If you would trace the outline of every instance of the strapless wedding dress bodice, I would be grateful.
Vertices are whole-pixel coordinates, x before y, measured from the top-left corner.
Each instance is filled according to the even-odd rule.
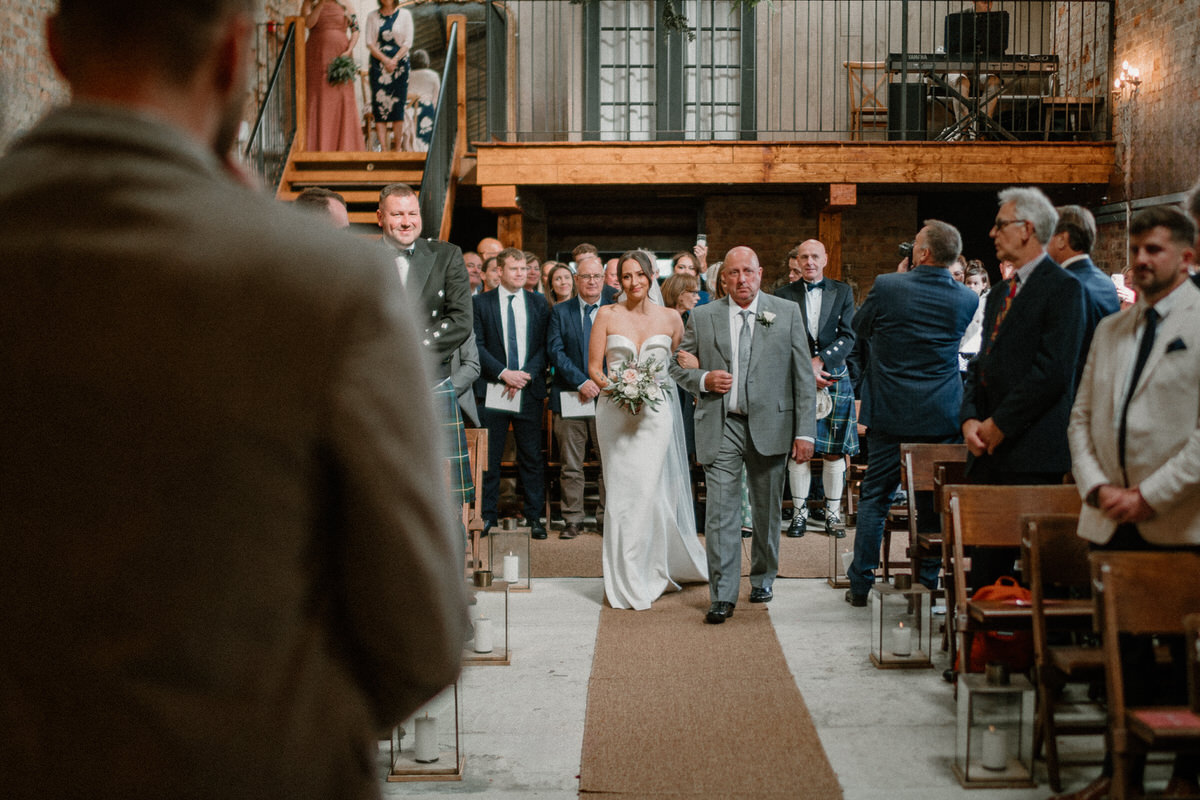
[[[664,386],[664,399],[656,407],[644,406],[639,414],[631,414],[604,397],[597,405],[597,427],[606,491],[603,555],[605,593],[613,608],[645,609],[666,590],[678,590],[681,583],[707,581],[707,559],[697,536],[678,399],[666,370],[672,351],[672,338],[665,334],[653,334],[639,346],[626,336],[611,333],[606,340],[606,360],[610,371],[631,360],[655,359]]]

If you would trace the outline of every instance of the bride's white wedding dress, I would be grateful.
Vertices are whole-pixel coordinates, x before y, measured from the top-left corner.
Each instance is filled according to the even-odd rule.
[[[639,414],[632,415],[603,396],[597,404],[596,421],[607,498],[604,525],[603,572],[606,597],[614,608],[645,610],[666,590],[678,590],[682,583],[708,581],[706,556],[697,536],[677,392],[666,371],[672,344],[670,335],[656,334],[646,338],[638,355],[634,342],[621,334],[607,336],[606,357],[609,370],[630,359],[655,357],[661,366],[665,399],[655,408],[644,406]]]

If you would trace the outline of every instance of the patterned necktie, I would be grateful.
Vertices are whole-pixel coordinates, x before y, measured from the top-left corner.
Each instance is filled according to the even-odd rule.
[[[1147,361],[1155,340],[1158,317],[1158,313],[1152,308],[1148,308],[1145,314],[1145,325],[1127,392],[1123,404],[1120,420],[1118,446],[1119,463],[1123,471],[1125,467],[1127,420],[1130,401],[1135,391],[1141,374]]]
[[[507,319],[507,369],[515,371],[520,367],[518,347],[517,328],[516,318],[514,308],[515,294],[509,296],[508,300]]]
[[[739,335],[738,354],[738,405],[742,413],[748,413],[747,388],[751,343],[751,333],[749,324],[750,312],[747,308],[739,312],[742,319]]]
[[[989,336],[988,345],[989,352],[996,337],[999,329],[1004,319],[1011,307],[1018,289],[1019,281],[1019,276],[1014,274],[1008,292],[1003,300],[992,329]]]

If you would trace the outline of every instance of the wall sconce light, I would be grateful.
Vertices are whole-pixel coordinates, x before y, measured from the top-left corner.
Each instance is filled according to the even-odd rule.
[[[1132,99],[1139,91],[1142,81],[1140,77],[1140,70],[1127,61],[1123,61],[1120,73],[1114,81],[1114,93],[1120,95],[1122,99]]]
[[[1118,105],[1120,127],[1122,138],[1122,154],[1125,204],[1126,260],[1129,267],[1129,230],[1132,213],[1132,175],[1134,110],[1142,82],[1139,69],[1125,60],[1122,64],[1120,72],[1114,82],[1113,94],[1114,100]]]

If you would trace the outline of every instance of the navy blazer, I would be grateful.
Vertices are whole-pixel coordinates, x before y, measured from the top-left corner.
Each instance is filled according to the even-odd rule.
[[[991,345],[988,340],[1011,283],[1004,280],[991,290],[986,301],[983,325],[983,350],[968,366],[961,420],[993,418],[1005,438],[993,454],[968,459],[968,475],[979,469],[989,472],[1067,472],[1070,468],[1067,428],[1075,387],[1075,374],[1084,327],[1083,284],[1045,255],[1017,294]]]
[[[1084,328],[1079,357],[1076,367],[1075,386],[1077,387],[1082,375],[1083,368],[1086,362],[1095,329],[1101,319],[1120,310],[1120,303],[1115,287],[1110,278],[1086,256],[1064,267],[1081,282],[1084,292]]]
[[[555,369],[550,389],[550,407],[554,413],[561,413],[560,393],[564,391],[577,391],[578,387],[589,379],[588,370],[588,341],[584,338],[582,319],[583,302],[578,296],[554,305],[551,311],[547,337],[547,355],[550,365]],[[597,305],[601,306],[611,303],[602,295]]]
[[[817,339],[813,340],[811,334],[808,335],[809,350],[813,357],[821,357],[827,371],[831,372],[835,369],[844,365],[854,347],[855,337],[853,322],[855,312],[853,290],[847,283],[826,278],[822,287],[822,300]],[[807,290],[802,279],[782,287],[776,292],[777,296],[792,300],[799,304],[806,333],[809,329],[805,299]]]
[[[979,299],[971,290],[953,280],[947,268],[921,265],[908,272],[879,275],[853,322],[865,359],[862,368],[860,421],[872,430],[895,436],[951,436],[961,430],[958,418],[962,397],[962,382],[958,369],[958,345],[977,308]]]
[[[487,384],[497,382],[501,372],[506,369],[506,348],[497,288],[474,297],[474,325],[481,370],[481,375],[474,385],[477,398],[484,399]],[[524,396],[537,400],[546,398],[546,337],[550,308],[544,296],[522,289],[526,310],[526,358],[520,369],[532,375]]]

